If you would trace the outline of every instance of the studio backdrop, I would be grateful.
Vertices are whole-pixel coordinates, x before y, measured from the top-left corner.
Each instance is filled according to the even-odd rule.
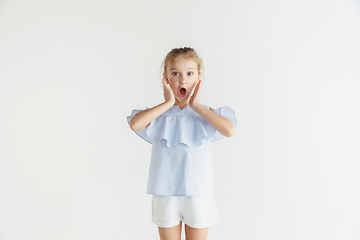
[[[138,137],[129,127],[126,118],[133,109],[151,108],[163,102],[162,75],[161,63],[170,49],[188,46],[194,48],[205,63],[200,102],[215,109],[225,105],[234,108],[238,122],[234,136],[212,143],[215,196],[220,222],[209,228],[208,239],[295,240],[360,240],[359,143],[360,15],[359,1],[352,0],[315,0],[293,1],[277,0],[207,1],[195,0],[175,1],[115,0],[93,1],[78,0],[50,1],[2,0],[0,4],[0,240],[100,240],[159,239],[157,226],[151,222],[151,195],[145,194],[150,161],[151,145]]]

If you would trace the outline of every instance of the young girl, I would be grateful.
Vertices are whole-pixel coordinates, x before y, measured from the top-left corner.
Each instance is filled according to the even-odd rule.
[[[202,83],[201,79],[203,62],[192,48],[185,47],[172,49],[167,55],[162,64],[164,68],[163,79],[164,102],[154,107],[143,110],[133,110],[131,115],[127,117],[130,128],[145,140],[152,144],[152,150],[147,189],[147,194],[152,194],[152,220],[158,227],[161,240],[181,239],[182,221],[185,225],[186,240],[206,240],[209,226],[218,222],[219,218],[214,198],[213,181],[213,166],[211,150],[211,142],[219,140],[224,137],[230,137],[234,134],[237,121],[233,110],[226,106],[214,109],[206,105],[200,104],[200,94]]]

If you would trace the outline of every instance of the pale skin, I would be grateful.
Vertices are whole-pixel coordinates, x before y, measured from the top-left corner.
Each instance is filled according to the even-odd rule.
[[[187,106],[188,106],[200,115],[218,131],[224,136],[231,137],[235,132],[235,126],[227,119],[222,117],[217,114],[213,113],[214,109],[210,108],[210,110],[200,104],[200,94],[202,82],[201,77],[201,73],[198,73],[197,69],[197,65],[194,61],[182,58],[172,62],[171,69],[168,73],[164,73],[163,84],[164,97],[165,101],[162,103],[152,108],[140,112],[133,116],[129,124],[133,131],[139,131],[146,127],[155,119],[174,105],[178,106],[182,109]],[[186,86],[187,90],[185,97],[181,97],[178,90],[179,86]],[[191,90],[195,87],[194,93],[191,96]],[[194,72],[189,76],[190,71]],[[170,87],[166,86],[168,83]]]
[[[133,116],[129,123],[130,127],[133,131],[139,131],[150,125],[150,123],[163,113],[175,105],[179,106],[181,110],[185,107],[188,106],[200,115],[218,131],[224,136],[231,137],[235,132],[235,127],[228,119],[224,118],[213,112],[213,108],[208,109],[200,104],[200,93],[202,84],[201,75],[197,69],[197,63],[191,60],[181,57],[173,62],[166,73],[163,74],[163,80],[162,82],[165,101],[154,107],[140,112]],[[181,240],[182,221],[180,224],[174,227],[168,228],[164,228],[158,227],[161,240]],[[185,232],[187,240],[206,240],[209,227],[205,228],[192,228],[185,224]],[[186,88],[186,92],[185,96],[181,96],[179,89],[182,87]],[[191,93],[194,88],[192,96]]]

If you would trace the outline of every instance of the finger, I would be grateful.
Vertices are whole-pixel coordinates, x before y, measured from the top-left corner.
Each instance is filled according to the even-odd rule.
[[[164,86],[167,86],[169,89],[170,87],[165,78],[163,80]]]
[[[167,88],[168,84],[166,83],[165,79],[163,79],[163,83],[162,81],[164,88],[164,89]]]
[[[198,93],[200,90],[200,88],[201,82],[199,81],[196,86],[195,91],[194,89],[194,94]]]
[[[198,87],[198,91],[200,92],[202,84],[202,80],[199,80]]]

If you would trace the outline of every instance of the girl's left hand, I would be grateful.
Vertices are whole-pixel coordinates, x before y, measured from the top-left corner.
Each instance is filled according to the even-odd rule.
[[[194,92],[189,101],[189,104],[190,108],[194,109],[195,108],[199,105],[200,105],[200,96],[199,98],[202,83],[202,79],[201,81],[200,79],[196,86]]]

